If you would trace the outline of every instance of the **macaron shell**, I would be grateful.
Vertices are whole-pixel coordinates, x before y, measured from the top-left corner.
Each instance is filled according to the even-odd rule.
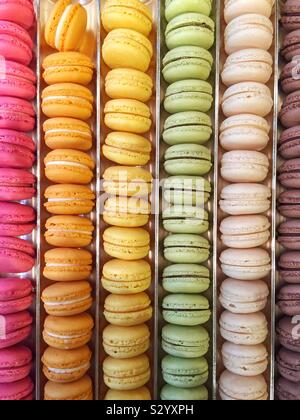
[[[10,0],[6,2],[1,6],[0,15],[0,20],[13,22],[21,26],[27,30],[31,28],[34,23],[35,19],[34,11],[33,6],[31,2],[26,0],[20,0],[14,1]]]
[[[30,349],[24,346],[16,346],[6,349],[0,350],[0,383],[10,383],[18,381],[24,379],[29,375],[32,368],[32,353]]]
[[[0,22],[0,53],[5,59],[18,62],[19,63],[28,66],[32,60],[33,54],[32,52],[33,48],[33,42],[30,37],[28,32],[20,26],[14,23],[2,20]]]
[[[0,384],[0,400],[4,401],[8,401],[8,400],[12,401],[21,400],[25,398],[30,394],[31,394],[34,388],[34,385],[31,379],[32,378],[27,377],[27,378],[21,380],[13,383],[4,384]]]
[[[0,121],[0,129],[9,129],[18,131],[23,132],[30,132],[34,130],[35,124],[35,112],[31,103],[23,99],[1,96],[0,99],[0,109],[2,117]]]
[[[34,250],[32,244],[24,240],[16,238],[8,237],[0,237],[0,271],[3,273],[26,273],[30,271],[33,267],[35,263],[34,256]]]

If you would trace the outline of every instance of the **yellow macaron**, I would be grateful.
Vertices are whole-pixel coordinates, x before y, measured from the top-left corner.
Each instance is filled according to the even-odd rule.
[[[144,387],[142,387],[137,389],[128,391],[121,390],[111,390],[113,389],[108,390],[105,396],[104,400],[111,401],[127,401],[125,400],[134,401],[134,400],[141,401],[150,401],[151,399],[151,394],[148,388]]]
[[[104,231],[103,237],[104,243],[104,249],[106,253],[110,256],[114,258],[125,260],[129,260],[129,261],[142,259],[148,256],[150,249],[150,235],[148,231],[144,229],[140,228],[132,228],[110,227]]]
[[[142,168],[121,166],[114,166],[106,169],[103,175],[104,182],[103,185],[104,191],[108,194],[112,195],[141,197],[145,197],[151,193],[152,189],[152,183],[153,181],[152,174],[148,171]]]
[[[108,224],[113,226],[126,227],[141,227],[147,224],[149,220],[149,216],[151,212],[151,206],[149,202],[145,200],[139,198],[131,197],[120,197],[116,196],[107,199],[104,205],[103,220]]]
[[[149,349],[150,345],[150,331],[147,325],[141,323],[141,325],[129,327],[122,327],[113,325],[109,325],[104,329],[103,334],[103,344],[105,352],[110,356],[116,359],[126,359],[138,356],[144,353]]]

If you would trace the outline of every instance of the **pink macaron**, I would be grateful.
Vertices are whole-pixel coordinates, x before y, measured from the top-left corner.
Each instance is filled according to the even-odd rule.
[[[33,168],[32,167],[35,159],[35,143],[32,138],[22,133],[17,131],[4,129],[0,129],[0,160],[2,168],[29,169]]]
[[[29,376],[32,366],[32,353],[30,349],[22,345],[0,350],[0,383],[10,383],[19,381]]]
[[[36,191],[34,187],[35,177],[32,173],[25,171],[17,169],[6,169],[0,168],[0,200],[5,201],[14,201],[31,199],[35,194]]]
[[[0,278],[0,315],[4,315],[11,314],[23,311],[29,309],[33,301],[33,290],[32,286],[31,281],[27,279],[13,278]]]
[[[35,126],[35,111],[32,104],[26,100],[13,97],[4,96],[0,96],[0,129],[10,129],[19,131],[24,132],[29,132],[33,130]],[[0,37],[1,40],[1,34]]]
[[[32,0],[0,0],[0,20],[8,21],[13,22],[27,29],[31,28],[33,26],[35,19],[35,15]]]
[[[21,273],[26,273],[30,271],[33,267],[35,263],[34,257],[35,253],[33,245],[29,242],[18,238],[6,237],[0,236],[0,273],[10,273],[14,274]]]
[[[0,67],[0,96],[9,96],[16,97],[24,99],[31,100],[36,97],[36,77],[34,72],[29,68],[23,65],[9,60],[5,60]]]
[[[31,333],[32,329],[32,325],[33,319],[28,311],[25,311],[17,313],[0,316],[0,349],[5,349],[20,343],[28,338]]]
[[[14,203],[0,202],[0,236],[22,236],[26,235],[31,234],[35,226],[36,213],[32,207],[24,205],[18,203]]]
[[[5,384],[1,384],[0,387],[0,400],[9,400],[13,401],[20,400],[28,400],[28,397],[31,396],[34,389],[34,385],[30,377],[26,378],[16,382]]]
[[[33,57],[33,49],[34,45],[32,40],[29,34],[25,29],[18,25],[14,23],[6,21],[0,20],[0,56],[1,56],[8,60],[15,61],[21,64],[29,65]]]

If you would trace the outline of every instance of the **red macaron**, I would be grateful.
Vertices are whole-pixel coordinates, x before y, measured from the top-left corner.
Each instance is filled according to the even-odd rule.
[[[7,349],[0,349],[0,383],[9,383],[16,382],[25,378],[29,376],[32,368],[32,351],[28,348],[24,346],[20,345],[18,346],[14,346]]]
[[[31,234],[35,227],[35,223],[36,215],[35,211],[32,207],[24,205],[18,203],[14,203],[0,202],[0,236],[22,236]]]
[[[36,191],[34,187],[35,181],[36,181],[35,176],[31,173],[23,170],[17,169],[6,169],[0,168],[0,201],[13,201],[26,200],[30,199],[35,195]]]
[[[21,278],[0,278],[0,315],[5,315],[14,313],[21,312],[30,308],[32,304],[33,300],[33,289],[31,281],[29,279]]]

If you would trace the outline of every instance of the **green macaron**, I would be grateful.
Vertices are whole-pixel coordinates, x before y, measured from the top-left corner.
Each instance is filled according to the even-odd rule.
[[[167,88],[165,97],[164,106],[166,111],[171,114],[182,112],[193,111],[208,112],[211,108],[213,101],[213,90],[211,84],[205,81],[189,79],[181,81],[172,84]]]
[[[163,59],[163,68],[162,72],[166,82],[171,83],[182,80],[189,79],[194,79],[207,80],[209,77],[212,69],[213,59],[211,53],[203,48],[194,46],[185,46],[181,47],[178,47],[168,52]]]
[[[185,358],[187,359],[191,359],[204,356],[208,352],[210,339],[207,330],[201,326],[181,326],[168,324],[163,327],[162,332],[162,346],[164,351],[168,354],[172,356]]]
[[[165,230],[171,233],[190,233],[201,234],[207,232],[209,227],[208,217],[208,213],[204,209],[195,206],[181,205],[176,205],[171,207],[170,207],[163,210],[163,225]]]
[[[166,43],[169,50],[180,46],[184,46],[188,45],[193,46],[198,46],[209,50],[214,43],[214,38],[215,24],[209,17],[199,13],[187,13],[174,17],[168,24],[165,31]]]
[[[170,294],[164,298],[162,306],[163,308],[163,317],[166,322],[176,325],[189,326],[203,325],[209,321],[211,314],[209,307],[209,302],[207,298],[201,295],[177,294]]]
[[[166,178],[163,184],[163,192],[164,198],[168,203],[178,205],[192,206],[203,207],[205,203],[207,203],[210,197],[211,189],[211,185],[209,181],[202,177],[182,175],[173,176]]]
[[[173,263],[194,264],[200,264],[208,260],[210,253],[210,245],[207,239],[199,235],[193,234],[171,234],[165,238],[164,245],[164,255],[167,260]]]
[[[198,387],[205,384],[207,382],[209,374],[209,368],[207,360],[203,357],[192,359],[185,359],[172,356],[168,355],[163,358],[162,363],[162,369],[163,377],[166,383],[177,388],[186,388],[186,389]]]
[[[166,172],[170,175],[189,175],[202,176],[208,174],[212,168],[211,153],[207,147],[201,145],[193,144],[183,144],[169,147],[165,153],[165,160],[164,167]]]
[[[163,141],[169,145],[196,143],[194,144],[204,144],[210,140],[212,133],[212,122],[210,117],[203,112],[184,112],[173,114],[166,119],[164,126]]]
[[[210,274],[209,269],[203,266],[195,264],[174,264],[165,268],[163,272],[163,277],[162,282],[164,290],[170,293],[199,294],[204,292],[208,290],[210,286]]]
[[[207,16],[211,14],[212,7],[211,0],[166,0],[165,5],[165,16],[168,22],[177,16],[182,14],[191,12],[200,13]]]
[[[165,385],[161,391],[161,400],[170,401],[208,401],[208,391],[206,387],[202,386],[190,389],[180,388],[175,387],[170,385]]]

